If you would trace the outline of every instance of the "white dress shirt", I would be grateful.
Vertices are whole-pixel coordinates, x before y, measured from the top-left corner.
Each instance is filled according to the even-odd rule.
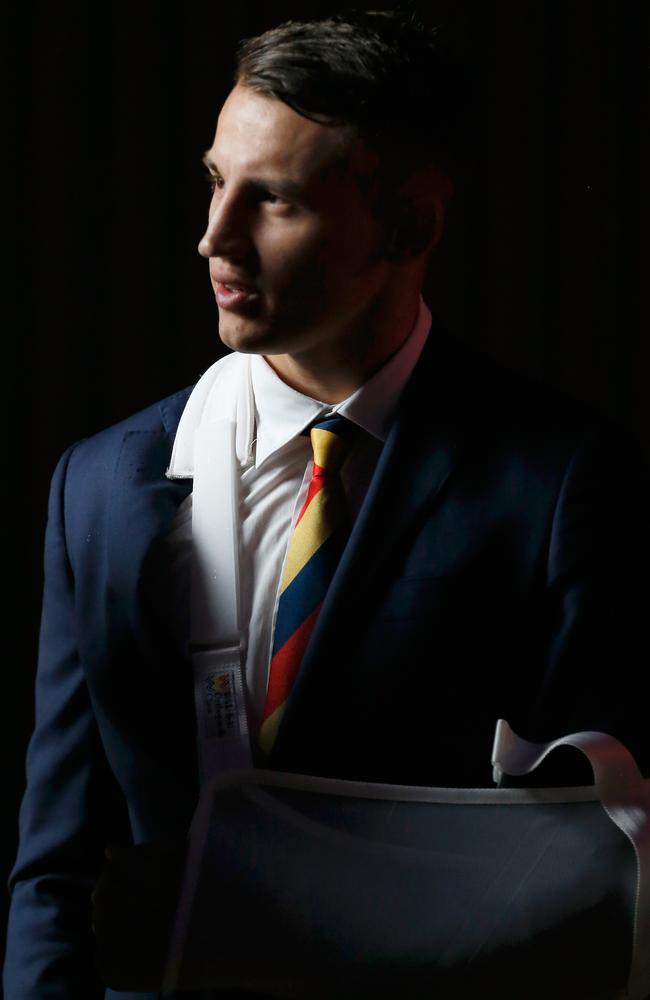
[[[317,418],[336,413],[357,424],[364,433],[358,434],[341,472],[353,520],[358,514],[391,423],[396,403],[416,364],[429,332],[432,316],[422,300],[416,322],[406,341],[384,366],[348,398],[333,405],[308,397],[285,384],[261,355],[251,356],[251,370],[255,420],[254,445],[250,461],[240,466],[239,502],[240,620],[250,726],[256,731],[262,716],[268,679],[274,624],[280,580],[293,525],[307,493],[313,466],[310,439],[301,432]],[[152,582],[160,595],[160,603],[180,643],[186,638],[191,549],[191,515],[192,493],[181,504],[159,550]]]

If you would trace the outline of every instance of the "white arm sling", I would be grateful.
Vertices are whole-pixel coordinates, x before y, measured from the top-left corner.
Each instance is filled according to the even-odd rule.
[[[253,767],[246,707],[245,679],[239,613],[239,555],[238,496],[240,464],[251,455],[254,420],[250,356],[234,354],[210,367],[192,392],[180,421],[167,478],[186,478],[193,475],[190,634],[189,648],[193,667],[199,765],[202,782],[217,773],[234,768]]]

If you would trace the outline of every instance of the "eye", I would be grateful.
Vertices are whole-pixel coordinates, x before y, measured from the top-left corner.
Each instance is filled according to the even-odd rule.
[[[269,190],[260,188],[254,194],[254,199],[260,202],[265,202],[271,204],[285,204],[285,199]]]
[[[220,174],[211,172],[207,172],[204,176],[208,183],[212,192],[216,189],[222,189],[224,185],[224,181]]]

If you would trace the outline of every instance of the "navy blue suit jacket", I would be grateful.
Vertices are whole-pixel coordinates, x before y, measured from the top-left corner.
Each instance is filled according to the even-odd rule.
[[[385,782],[491,786],[490,752],[496,719],[503,716],[524,737],[540,741],[581,729],[601,729],[621,738],[650,775],[649,714],[640,697],[641,676],[648,664],[648,472],[638,445],[623,430],[590,409],[507,371],[470,349],[432,335],[402,398],[364,505],[314,632],[274,748],[271,766],[280,769]],[[67,449],[53,472],[45,547],[45,580],[37,682],[37,721],[30,747],[18,858],[11,877],[12,899],[5,980],[8,1000],[92,996],[95,981],[89,899],[108,842],[138,842],[186,833],[197,795],[191,667],[171,640],[168,623],[141,586],[146,565],[192,483],[164,478],[188,388]],[[544,775],[544,783],[590,780],[567,757],[560,775]]]

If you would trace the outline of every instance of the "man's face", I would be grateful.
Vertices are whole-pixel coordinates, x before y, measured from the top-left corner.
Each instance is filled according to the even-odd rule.
[[[360,142],[343,143],[341,130],[310,121],[280,102],[237,84],[222,107],[213,144],[206,157],[214,183],[207,228],[198,251],[210,260],[210,273],[219,311],[219,334],[226,345],[235,350],[250,353],[298,355],[326,350],[335,341],[342,341],[361,324],[388,278],[388,265],[380,253],[385,231],[372,211],[372,181],[377,165],[375,156]]]

